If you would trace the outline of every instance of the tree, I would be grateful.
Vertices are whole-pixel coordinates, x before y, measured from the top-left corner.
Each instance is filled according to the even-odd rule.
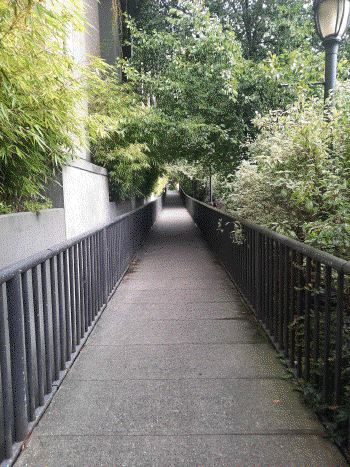
[[[107,160],[107,153],[96,153],[98,162],[109,167],[120,184],[127,185],[130,192],[138,192],[143,172],[156,165],[161,173],[165,163],[181,161],[180,166],[190,164],[204,174],[211,169],[220,173],[219,179],[233,172],[242,159],[247,158],[247,144],[256,138],[261,129],[252,123],[257,114],[262,115],[272,109],[285,109],[296,100],[300,90],[311,96],[320,92],[309,83],[322,79],[322,54],[310,52],[314,39],[305,42],[303,36],[309,29],[312,20],[309,7],[304,10],[302,0],[288,6],[276,0],[266,5],[260,1],[240,1],[218,3],[214,1],[148,0],[139,4],[140,9],[135,21],[127,20],[133,52],[131,58],[122,63],[130,87],[137,97],[139,109],[129,123],[116,133],[107,145],[110,154],[113,149],[115,161]],[[249,20],[254,30],[253,20],[261,25],[262,36],[252,33],[248,41],[247,28]],[[140,153],[135,150],[135,172],[133,176],[132,153],[125,148],[133,149],[136,143],[143,145]],[[126,150],[128,154],[126,166],[122,164],[115,172],[118,157],[125,158]],[[277,34],[279,41],[287,46],[283,50],[277,40]],[[110,104],[116,122],[119,118]],[[146,165],[140,166],[141,153]],[[249,60],[242,57],[242,48],[245,53]],[[129,176],[125,167],[130,170]]]
[[[108,169],[110,177],[110,193],[113,200],[138,195],[146,196],[151,193],[159,178],[163,173],[167,164],[190,153],[200,155],[204,136],[198,130],[198,125],[187,119],[179,121],[171,115],[167,115],[160,108],[145,105],[143,101],[144,97],[133,90],[129,83],[120,84],[117,76],[113,73],[109,73],[99,87],[94,86],[91,90],[89,112],[91,124],[100,128],[101,133],[91,146],[92,160]]]
[[[255,138],[259,129],[251,123],[257,113],[263,114],[271,109],[284,108],[296,99],[300,89],[311,94],[320,94],[319,89],[309,83],[321,80],[323,67],[322,53],[311,50],[315,42],[310,5],[301,0],[287,5],[280,0],[269,2],[240,0],[223,2],[212,0],[194,2],[178,1],[161,2],[154,0],[148,0],[137,19],[138,28],[131,24],[134,51],[132,64],[137,73],[138,84],[145,94],[157,96],[157,105],[168,115],[174,114],[180,120],[185,116],[198,124],[198,134],[203,134],[205,124],[206,131],[201,150],[201,159],[213,164],[216,170],[226,173],[232,172],[236,162],[245,157],[245,142]],[[157,7],[164,13],[170,16],[157,15]],[[192,153],[192,160],[198,160],[198,154]],[[226,50],[218,52],[221,43]],[[178,8],[170,8],[176,2]],[[231,52],[231,61],[226,60]],[[246,59],[242,59],[241,50]],[[215,70],[212,74],[207,70]]]
[[[206,0],[206,4],[212,13],[217,14],[224,24],[228,23],[233,29],[237,38],[242,45],[244,57],[254,61],[259,61],[267,57],[269,52],[278,55],[286,51],[291,51],[304,46],[305,42],[313,42],[313,28],[311,10],[312,2],[303,0],[288,2],[281,0],[271,0],[267,2],[263,0],[228,0],[224,1],[214,0]]]
[[[139,29],[134,22],[129,22],[133,40],[133,58],[125,64],[125,70],[129,79],[145,97],[149,96],[169,119],[175,119],[179,128],[187,128],[196,138],[196,145],[191,145],[191,151],[186,158],[194,160],[200,159],[221,168],[239,156],[239,146],[244,129],[236,114],[232,111],[237,93],[238,77],[244,65],[239,44],[229,28],[224,29],[217,18],[212,17],[202,1],[194,1],[183,0],[177,9],[169,9],[169,17],[165,18],[166,27],[160,31],[155,29],[151,32]],[[175,152],[169,147],[170,152]]]

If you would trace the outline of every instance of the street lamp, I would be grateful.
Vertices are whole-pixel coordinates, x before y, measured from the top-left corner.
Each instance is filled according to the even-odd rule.
[[[329,99],[332,89],[334,91],[336,87],[336,80],[337,58],[339,44],[346,31],[349,22],[350,4],[350,0],[313,0],[313,7],[315,20],[316,30],[324,45],[326,54],[325,65],[325,76],[324,99]],[[334,106],[334,99],[332,99],[332,106]]]

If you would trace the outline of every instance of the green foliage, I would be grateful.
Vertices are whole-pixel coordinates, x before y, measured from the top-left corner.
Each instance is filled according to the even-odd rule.
[[[312,3],[301,0],[290,2],[283,0],[271,0],[267,2],[263,0],[233,0],[229,1],[215,0],[206,0],[205,2],[211,12],[217,14],[224,24],[230,24],[242,46],[244,57],[254,61],[260,61],[272,53],[278,55],[286,51],[296,50],[306,42],[314,44],[312,39],[314,30],[311,8]]]
[[[205,165],[199,161],[195,162],[184,159],[180,159],[165,166],[170,177],[178,182],[183,190],[188,194],[201,201],[209,201],[209,185],[210,167],[209,165]],[[213,173],[212,177],[212,181],[214,184],[218,174]]]
[[[138,28],[148,32],[155,31],[159,32],[167,29],[171,31],[171,28],[169,29],[169,25],[166,19],[169,15],[171,9],[178,7],[179,1],[177,0],[144,0],[139,3],[139,7],[137,10],[135,17],[135,22]]]
[[[47,202],[40,192],[44,184],[74,153],[77,146],[86,144],[84,129],[85,114],[84,109],[85,90],[84,82],[88,79],[92,82],[98,78],[87,69],[77,65],[65,48],[67,29],[83,30],[84,25],[81,17],[82,7],[77,0],[67,2],[53,1],[48,8],[41,2],[33,0],[16,0],[12,2],[1,0],[0,5],[0,191],[1,199],[0,212],[25,210],[34,207],[36,211]]]
[[[314,99],[306,101],[303,96],[285,112],[273,110],[263,117],[258,116],[254,122],[259,126],[260,133],[256,140],[249,145],[250,159],[243,162],[231,181],[226,184],[227,200],[232,210],[244,217],[314,246],[345,258],[349,258],[350,208],[349,183],[349,139],[350,125],[349,112],[350,104],[347,90],[338,93],[338,109],[334,114],[332,124],[323,117],[323,101]]]
[[[177,9],[161,4],[170,17],[152,19],[146,11],[145,29],[139,29],[133,21],[127,20],[133,39],[133,60],[121,62],[129,82],[123,85],[118,82],[117,76],[109,73],[100,89],[94,88],[90,100],[90,117],[95,124],[99,122],[101,131],[92,147],[93,160],[109,169],[113,197],[119,195],[124,197],[136,194],[148,195],[156,178],[162,174],[167,164],[181,160],[191,161],[194,165],[211,165],[227,170],[231,169],[232,162],[240,158],[239,144],[244,135],[244,125],[234,109],[238,76],[243,70],[243,63],[238,43],[229,29],[224,30],[218,19],[212,18],[201,1],[191,2],[186,1]]]
[[[261,0],[224,2],[213,0],[191,2],[187,1],[178,1],[161,2],[149,0],[142,7],[135,23],[128,22],[132,32],[133,59],[126,66],[126,72],[130,80],[137,82],[138,90],[155,102],[167,117],[175,118],[180,126],[184,120],[191,128],[191,136],[197,140],[197,144],[186,144],[187,155],[182,152],[177,156],[177,147],[172,146],[174,141],[170,141],[166,151],[177,159],[185,159],[196,166],[199,161],[205,166],[211,164],[216,172],[224,176],[232,172],[234,168],[246,155],[246,142],[255,139],[260,129],[252,124],[256,112],[263,114],[272,109],[284,109],[297,99],[298,94],[301,90],[309,95],[320,95],[321,89],[311,84],[322,79],[324,62],[320,44],[314,33],[310,3],[306,6],[302,0],[288,4],[280,0],[265,3]]]
[[[100,128],[91,147],[92,161],[107,168],[109,173],[111,199],[121,199],[140,194],[136,187],[143,179],[143,172],[150,167],[147,151],[147,145],[139,141],[138,136],[133,134],[132,129],[139,118],[145,118],[146,111],[137,94],[133,93],[127,86],[120,85],[117,73],[111,72],[104,80],[100,87],[90,89],[90,99],[89,110],[90,118],[88,129],[91,135],[90,122],[99,124]]]
[[[132,35],[132,60],[123,65],[129,80],[128,86],[120,86],[118,76],[96,61],[90,68],[78,66],[65,48],[67,30],[84,28],[79,0],[67,2],[55,0],[48,10],[41,2],[31,0],[9,2],[2,0],[0,4],[0,77],[0,173],[1,211],[26,209],[30,201],[38,206],[46,202],[41,189],[49,177],[74,155],[77,146],[86,145],[85,129],[86,119],[84,106],[87,96],[84,83],[88,83],[91,102],[88,126],[94,161],[108,168],[111,174],[112,197],[148,193],[168,161],[186,160],[196,166],[201,163],[205,175],[209,164],[218,172],[228,175],[244,156],[246,139],[255,137],[257,130],[251,123],[256,111],[263,113],[269,109],[283,107],[295,99],[297,78],[303,76],[304,83],[313,77],[314,54],[307,54],[303,62],[304,49],[295,51],[292,47],[300,47],[310,22],[305,21],[306,10],[298,10],[299,1],[287,7],[277,0],[263,7],[261,0],[249,2],[249,9],[244,11],[246,1],[217,4],[213,1],[200,1],[178,0],[141,2],[136,23],[126,22]],[[293,85],[282,90],[277,86],[281,80]],[[285,47],[277,49],[282,29]],[[250,34],[246,27],[249,21],[252,26]],[[249,60],[243,60],[241,48]],[[219,13],[218,18],[209,11]]]
[[[163,167],[168,155],[164,149],[165,142],[174,137],[172,130],[172,122],[157,109],[144,104],[142,96],[133,90],[129,84],[119,83],[118,74],[112,71],[104,76],[104,80],[99,87],[94,86],[91,90],[89,107],[90,121],[93,125],[95,137],[91,149],[92,160],[108,169],[110,180],[110,194],[112,200],[123,199],[133,196],[148,196],[154,191],[154,187],[159,184],[164,171]]]
[[[131,61],[123,64],[129,80],[134,82],[138,91],[155,104],[171,122],[176,134],[190,134],[192,141],[188,140],[186,144],[188,160],[200,160],[210,162],[218,167],[229,165],[231,161],[239,156],[239,143],[244,135],[244,126],[233,109],[237,94],[238,78],[244,67],[240,46],[230,28],[223,28],[218,18],[212,17],[202,1],[192,1],[184,0],[180,6],[169,10],[169,15],[164,21],[166,25],[162,30],[145,30],[137,28],[134,22],[129,22],[133,40],[133,56]],[[177,143],[175,138],[167,149],[172,155],[176,152],[171,144]],[[180,158],[185,157],[182,150]]]

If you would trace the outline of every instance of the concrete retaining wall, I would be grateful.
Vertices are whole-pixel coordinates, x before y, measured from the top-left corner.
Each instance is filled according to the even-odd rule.
[[[64,209],[53,209],[43,211],[38,215],[32,212],[16,213],[4,215],[0,215],[0,269],[26,258],[65,240],[66,238],[64,213]]]
[[[110,221],[121,215],[130,211],[138,208],[149,202],[150,202],[156,199],[156,196],[152,196],[147,198],[142,198],[142,199],[134,197],[130,199],[118,202],[110,202]]]
[[[110,215],[108,177],[107,170],[82,159],[77,159],[63,169],[63,183],[65,214],[67,240],[94,228],[98,228],[99,225],[110,220]]]
[[[66,240],[86,231],[96,228],[102,223],[115,219],[120,215],[135,209],[155,198],[125,200],[119,203],[104,202],[108,193],[104,193],[103,200],[95,201],[101,194],[100,186],[104,192],[107,188],[104,184],[106,178],[103,174],[95,180],[91,173],[84,177],[95,183],[91,185],[85,185],[84,190],[80,187],[81,179],[77,172],[73,172],[67,176],[77,177],[76,192],[71,194],[71,199],[66,201],[71,209],[70,215],[66,218],[64,209],[59,208],[42,211],[39,215],[29,212],[0,215],[0,269],[1,269]],[[77,208],[83,202],[85,215]],[[66,235],[66,223],[68,227],[70,236]],[[99,175],[95,173],[95,177]]]

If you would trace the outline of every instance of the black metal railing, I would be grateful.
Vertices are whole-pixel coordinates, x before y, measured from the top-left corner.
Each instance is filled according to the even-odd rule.
[[[138,209],[123,215],[103,227],[56,246],[0,271],[0,363],[1,367],[0,398],[0,462],[15,455],[24,439],[54,392],[59,380],[63,378],[68,366],[74,358],[128,267],[134,255],[149,231],[162,207],[162,197]]]
[[[297,377],[303,379],[309,389],[310,400],[319,407],[320,413],[329,419],[338,420],[339,424],[343,423],[345,433],[349,433],[348,424],[350,372],[350,262],[343,260],[255,224],[223,212],[196,200],[182,192],[182,196],[188,210],[216,254],[227,270],[249,306]]]

